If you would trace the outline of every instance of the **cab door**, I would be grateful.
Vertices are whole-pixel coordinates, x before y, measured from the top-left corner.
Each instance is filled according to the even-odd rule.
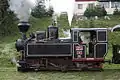
[[[95,53],[95,57],[98,58],[104,58],[102,57],[106,56],[108,48],[107,46],[108,46],[107,34],[107,30],[98,30],[97,33],[97,42],[94,48]]]

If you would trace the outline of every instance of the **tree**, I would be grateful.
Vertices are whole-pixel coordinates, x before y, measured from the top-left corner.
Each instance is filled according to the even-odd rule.
[[[40,1],[36,7],[32,10],[31,14],[33,17],[40,18],[45,17],[52,16],[53,12],[54,12],[52,7],[51,6],[48,10],[44,8],[46,7],[45,6],[43,2],[44,1]]]
[[[15,33],[13,32],[15,27],[16,27],[14,21],[15,21],[14,18],[15,20],[15,15],[14,14],[9,8],[8,0],[0,0],[0,36],[3,36]]]
[[[54,12],[53,8],[51,6],[46,13],[48,16],[52,16],[52,15]]]
[[[42,1],[40,1],[36,7],[32,10],[31,15],[37,18],[41,18],[41,17],[45,16],[46,10],[45,11],[45,6],[44,6]]]
[[[97,16],[100,17],[107,15],[107,13],[103,5],[103,7],[102,7],[98,5],[92,8],[89,8],[89,7],[85,10],[84,15],[84,16],[88,17],[88,18]]]
[[[85,16],[89,18],[94,16],[94,9],[92,8],[87,8],[84,13],[84,17]]]
[[[1,20],[5,17],[6,13],[6,11],[9,7],[7,0],[0,0],[0,20]]]

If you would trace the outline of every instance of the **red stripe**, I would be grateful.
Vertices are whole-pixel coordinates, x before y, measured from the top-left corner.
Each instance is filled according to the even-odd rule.
[[[104,62],[104,59],[102,58],[77,58],[72,60],[74,62]]]

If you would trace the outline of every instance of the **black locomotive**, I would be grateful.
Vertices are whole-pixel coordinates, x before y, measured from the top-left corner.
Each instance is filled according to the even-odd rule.
[[[105,61],[105,57],[107,53],[108,48],[106,47],[108,46],[107,33],[108,29],[106,28],[71,28],[70,30],[71,38],[67,39],[60,39],[59,36],[58,31],[58,27],[53,25],[50,25],[47,29],[47,31],[37,31],[37,32],[33,34],[32,33],[28,39],[25,34],[28,30],[30,26],[31,25],[26,22],[22,22],[18,24],[18,27],[20,31],[22,34],[22,38],[17,40],[16,43],[16,49],[21,53],[21,57],[18,62],[19,63],[18,70],[19,71],[23,71],[28,69],[43,70],[63,70],[61,71],[68,70],[73,70],[92,69],[102,69],[102,65]]]

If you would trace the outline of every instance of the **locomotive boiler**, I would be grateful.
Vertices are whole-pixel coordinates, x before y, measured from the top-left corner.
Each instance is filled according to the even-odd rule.
[[[30,26],[30,24],[26,22],[22,22],[18,24],[18,27],[21,33],[22,33],[22,37],[16,41],[16,48],[19,53],[20,51],[21,56],[19,60],[18,59],[19,66],[17,67],[18,71],[25,71],[29,69],[42,70],[63,70],[61,71],[70,70],[74,70],[93,69],[102,69],[102,66],[105,61],[105,57],[107,53],[108,48],[108,44],[107,33],[108,29],[106,28],[71,28],[70,30],[71,38],[67,39],[69,38],[63,39],[59,38],[59,30],[57,26],[51,25],[47,28],[47,31],[36,31],[36,32],[31,34],[29,38],[26,37],[26,33],[28,30]]]

